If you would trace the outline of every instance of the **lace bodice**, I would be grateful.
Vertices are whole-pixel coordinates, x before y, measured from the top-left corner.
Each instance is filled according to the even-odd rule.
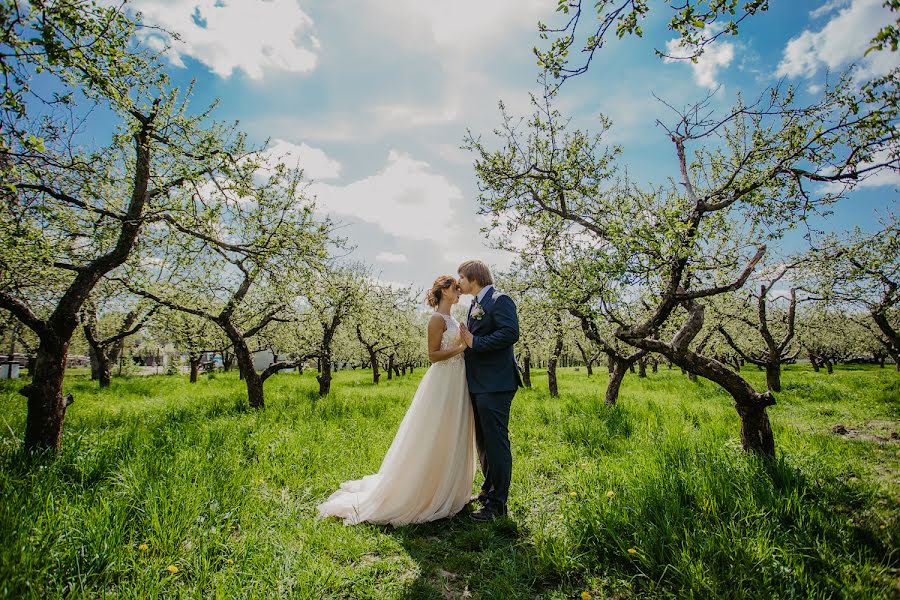
[[[447,327],[442,336],[440,350],[446,350],[458,345],[459,341],[460,329],[459,324],[450,316],[435,312],[443,318]],[[448,363],[455,363],[464,361],[463,355],[459,354],[451,358],[435,364]]]

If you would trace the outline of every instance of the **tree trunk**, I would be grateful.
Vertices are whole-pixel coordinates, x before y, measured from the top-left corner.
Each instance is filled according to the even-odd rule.
[[[605,404],[608,406],[614,406],[617,401],[621,385],[629,366],[627,361],[616,359],[611,361],[612,370],[611,370],[607,387],[605,394]]]
[[[523,374],[522,372],[523,385],[528,388],[531,388],[532,384],[531,379],[531,354],[529,349],[526,349],[523,359]]]
[[[635,367],[634,363],[631,363],[628,367],[628,368],[631,373],[635,373]]]
[[[240,378],[244,380],[248,391],[248,400],[250,408],[259,409],[264,408],[263,380],[253,367],[252,354],[246,342],[243,338],[231,324],[227,323],[223,328],[231,341],[233,345],[233,349],[237,362]]]
[[[833,364],[831,360],[829,359],[825,359],[824,362],[826,369],[827,374],[829,375],[833,374]]]
[[[741,423],[741,440],[743,449],[764,456],[774,458],[775,454],[774,438],[765,406],[761,406],[754,404],[736,404],[735,408],[739,415]]]
[[[554,323],[554,327],[556,334],[555,344],[548,361],[547,374],[548,372],[548,384],[551,398],[559,395],[556,369],[563,350],[563,334],[561,318],[557,312]]]
[[[638,362],[638,374],[639,378],[646,378],[647,376],[646,366],[647,366],[647,359],[640,359]]]
[[[377,385],[379,383],[380,375],[379,363],[378,361],[377,354],[373,349],[369,349],[370,361],[372,366],[373,376],[373,383]]]
[[[21,389],[20,393],[27,398],[27,410],[24,447],[27,451],[51,449],[56,452],[60,446],[61,435],[66,409],[66,404],[62,392],[69,342],[75,323],[67,335],[58,335],[54,332],[50,332],[42,339],[38,348],[32,382]]]
[[[879,367],[883,369],[884,367],[885,369],[885,356],[884,358],[883,356],[878,358]]]
[[[93,381],[98,380],[100,376],[99,373],[99,366],[97,356],[93,346],[89,342],[88,349],[88,354],[91,373],[90,378]]]
[[[556,370],[557,366],[557,360],[555,357],[551,357],[548,362],[547,372],[549,393],[551,397],[558,397],[558,386]]]
[[[98,370],[99,387],[103,388],[111,386],[111,378],[110,361],[106,354],[106,349],[102,346],[100,346],[96,354]]]
[[[330,353],[320,358],[320,373],[317,377],[317,381],[319,382],[319,396],[325,396],[329,394],[332,380],[332,366]]]
[[[575,343],[581,355],[586,368],[587,374],[588,376],[592,376],[593,373],[592,368],[592,359],[588,356],[586,351],[579,341]]]
[[[776,363],[770,363],[766,365],[766,380],[768,389],[773,392],[781,392],[781,380],[780,382],[781,370],[780,363],[774,362]]]
[[[388,357],[388,363],[386,371],[387,371],[387,379],[391,381],[393,377],[394,365],[395,355],[391,353]]]
[[[189,355],[190,373],[190,383],[196,383],[198,380],[198,376],[199,368],[201,357],[200,355]]]

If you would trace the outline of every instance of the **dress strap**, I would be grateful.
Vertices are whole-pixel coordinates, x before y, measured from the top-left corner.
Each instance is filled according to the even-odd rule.
[[[434,310],[434,314],[438,314],[439,315],[447,322],[453,321],[453,320],[452,316],[448,315],[444,315],[444,314]]]

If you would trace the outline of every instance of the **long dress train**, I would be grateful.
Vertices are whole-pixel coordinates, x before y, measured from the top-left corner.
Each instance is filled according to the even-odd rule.
[[[469,500],[475,475],[474,420],[465,374],[465,359],[460,355],[435,363],[426,372],[416,391],[410,406],[377,473],[342,483],[339,490],[318,506],[320,517],[339,516],[349,525],[364,521],[397,525],[426,522],[451,516],[460,511]],[[437,312],[444,318],[447,328],[442,337],[441,350],[448,349],[459,342],[459,325],[450,317]]]

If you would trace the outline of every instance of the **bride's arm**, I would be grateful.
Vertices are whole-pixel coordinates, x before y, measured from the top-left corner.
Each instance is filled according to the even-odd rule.
[[[443,334],[447,326],[443,318],[435,314],[430,319],[428,325],[428,354],[429,360],[433,363],[448,359],[465,351],[466,347],[462,342],[456,347],[445,350],[440,350],[441,343]]]

